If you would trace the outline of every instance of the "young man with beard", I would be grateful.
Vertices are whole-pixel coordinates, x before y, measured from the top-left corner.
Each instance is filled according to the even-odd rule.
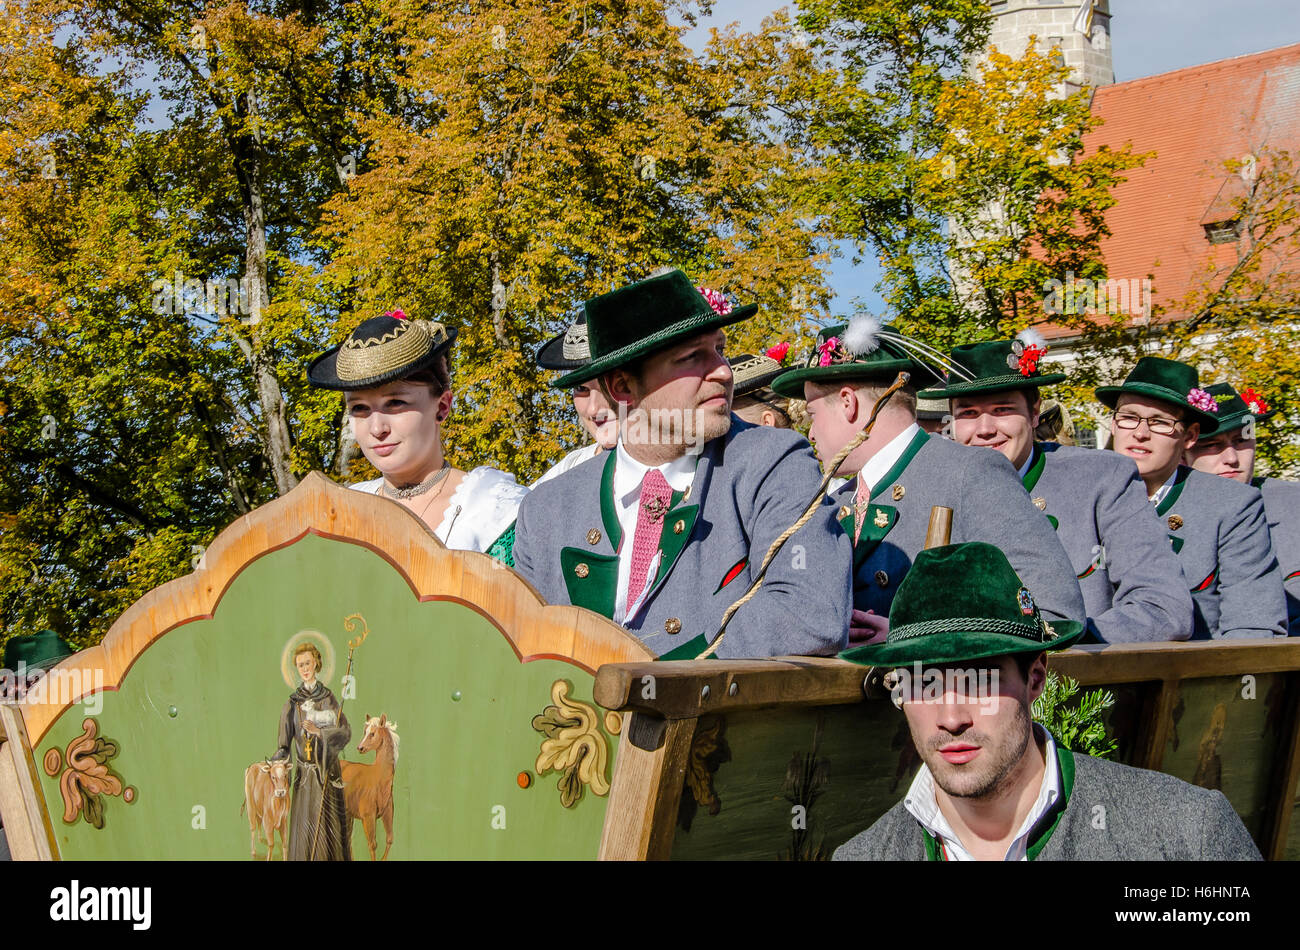
[[[570,452],[537,480],[532,487],[545,482],[615,447],[618,439],[618,425],[615,410],[593,380],[586,380],[573,385],[571,395],[575,411],[583,428],[594,441]],[[539,349],[536,360],[540,368],[571,373],[590,363],[590,352],[584,313],[562,333],[552,338]]]
[[[1193,468],[1211,475],[1225,477],[1256,488],[1261,492],[1272,541],[1282,574],[1287,602],[1289,636],[1300,636],[1300,483],[1276,478],[1254,477],[1254,469],[1257,440],[1256,425],[1272,417],[1275,413],[1257,392],[1248,388],[1240,396],[1230,384],[1221,383],[1205,387],[1219,407],[1219,421],[1216,428],[1202,432],[1195,446],[1186,451],[1185,462]]]
[[[916,421],[916,384],[936,381],[936,373],[912,354],[925,351],[919,344],[860,317],[852,323],[823,329],[806,367],[784,373],[771,384],[778,394],[805,397],[811,423],[809,434],[819,458],[826,466],[864,429],[877,399],[902,370],[911,374],[911,381],[884,405],[868,438],[847,455],[836,473],[850,479],[832,492],[843,529],[853,542],[854,608],[850,637],[853,642],[878,642],[887,633],[892,600],[924,542],[933,505],[953,508],[952,537],[953,541],[987,541],[1004,550],[1016,568],[1040,590],[1044,612],[1056,619],[1083,614],[1083,603],[1073,568],[1054,531],[1030,501],[1009,463],[998,454],[967,448],[921,430]]]
[[[1180,562],[1195,605],[1193,639],[1270,637],[1285,635],[1287,614],[1280,569],[1274,553],[1261,496],[1256,489],[1199,472],[1181,464],[1184,452],[1196,446],[1201,430],[1218,427],[1218,407],[1213,397],[1199,387],[1198,370],[1187,364],[1157,357],[1143,357],[1121,385],[1097,388],[1097,399],[1114,410],[1111,425],[1114,451],[1133,459]]]
[[[867,666],[893,668],[893,696],[901,707],[922,765],[903,799],[873,825],[835,850],[834,860],[1260,860],[1259,851],[1223,793],[1187,784],[1173,777],[1072,752],[1032,719],[1031,708],[1046,682],[1046,653],[1075,643],[1085,629],[1080,621],[1048,621],[1004,555],[990,544],[969,543],[922,550],[898,593],[887,641],[846,651],[842,658]]]
[[[806,441],[794,431],[747,424],[730,414],[734,380],[724,352],[723,327],[752,316],[756,306],[736,307],[712,291],[701,292],[678,270],[595,297],[584,304],[591,350],[591,363],[555,381],[558,388],[595,378],[619,413],[621,433],[617,449],[543,484],[528,496],[516,526],[515,568],[549,603],[583,606],[621,623],[657,653],[693,658],[716,637],[724,612],[749,589],[772,542],[799,519],[820,485],[820,473]],[[833,506],[826,500],[770,565],[761,588],[735,614],[716,653],[723,658],[834,653],[846,644],[851,598],[850,547],[835,520]]]
[[[1064,374],[1042,372],[1039,363],[1047,348],[1040,339],[1017,339],[956,346],[950,357],[973,377],[967,380],[952,377],[944,388],[920,394],[950,400],[953,435],[958,444],[996,449],[1010,462],[1034,505],[1045,513],[1069,557],[1083,596],[1090,638],[1107,642],[1187,640],[1192,634],[1193,605],[1176,555],[1172,551],[1133,462],[1114,453],[1036,442],[1033,434],[1040,421],[1040,387],[1064,381]]]

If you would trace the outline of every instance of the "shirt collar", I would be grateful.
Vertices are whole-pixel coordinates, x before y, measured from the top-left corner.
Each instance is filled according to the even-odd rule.
[[[922,764],[904,799],[904,806],[929,833],[940,841],[952,860],[974,860],[951,827],[938,806],[933,777],[926,765]],[[1061,778],[1054,739],[1048,730],[1034,722],[1035,734],[1044,739],[1045,768],[1038,795],[1008,849],[1005,860],[1021,860],[1026,857],[1029,833],[1062,794]]]
[[[652,467],[657,468],[674,492],[683,492],[691,485],[700,455],[688,452],[676,459],[658,466],[648,466],[640,462],[627,453],[621,440],[617,446],[613,490],[615,502],[624,510],[635,504],[639,498],[641,482]]]
[[[1034,462],[1034,453],[1032,449],[1023,465],[1018,468],[1017,473],[1021,481],[1023,481]]]
[[[876,482],[884,476],[900,459],[915,436],[921,431],[919,425],[914,422],[895,437],[872,456],[861,469],[859,473],[859,487],[865,483],[874,494]]]
[[[1152,505],[1159,505],[1168,493],[1176,481],[1178,474],[1178,468],[1176,467],[1169,477],[1157,490],[1150,498]]]

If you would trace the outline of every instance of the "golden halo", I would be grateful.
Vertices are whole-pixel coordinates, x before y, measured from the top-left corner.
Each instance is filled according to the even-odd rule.
[[[281,660],[281,669],[284,680],[290,689],[296,689],[302,682],[292,662],[294,649],[305,640],[314,644],[321,651],[322,667],[317,674],[317,681],[324,684],[328,683],[334,671],[334,650],[330,641],[322,634],[313,630],[302,630],[289,639],[283,648]]]

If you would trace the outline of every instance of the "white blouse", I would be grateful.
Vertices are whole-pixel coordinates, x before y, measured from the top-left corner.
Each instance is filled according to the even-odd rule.
[[[530,488],[517,483],[514,474],[482,465],[466,473],[449,500],[445,514],[434,533],[447,548],[459,550],[472,550],[486,553],[491,546],[515,520],[519,506]],[[383,478],[350,485],[352,489],[387,497],[382,492]]]

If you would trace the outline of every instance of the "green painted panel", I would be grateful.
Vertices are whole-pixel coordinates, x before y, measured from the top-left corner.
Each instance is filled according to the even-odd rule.
[[[673,860],[722,858],[748,860],[828,860],[836,847],[870,825],[903,796],[919,764],[902,714],[886,700],[843,706],[761,710],[724,716],[716,739],[697,749],[703,762],[716,767],[712,786],[720,807],[713,815],[687,789],[672,853]],[[698,742],[718,720],[705,718],[696,734]]]
[[[104,796],[102,830],[81,819],[64,824],[58,777],[43,776],[43,786],[63,858],[249,859],[249,822],[241,813],[245,767],[274,753],[281,710],[291,690],[282,672],[283,655],[307,631],[318,631],[327,656],[321,680],[340,697],[349,638],[343,618],[359,611],[370,629],[354,660],[355,696],[343,699],[352,732],[345,759],[369,763],[375,755],[357,753],[366,715],[387,714],[401,736],[393,786],[395,832],[390,858],[595,858],[607,801],[587,788],[573,809],[561,807],[557,772],[538,777],[534,766],[544,737],[532,728],[532,719],[551,703],[552,683],[567,679],[571,697],[591,705],[593,676],[569,663],[550,659],[521,663],[504,636],[476,611],[454,602],[420,602],[389,563],[361,546],[309,536],[252,564],[232,582],[211,620],[193,621],[166,634],[141,655],[117,691],[101,694],[102,709],[95,717],[99,734],[120,744],[120,752],[108,764],[136,794],[130,805],[120,795]],[[37,761],[81,735],[86,709],[77,705],[60,717],[36,750]],[[352,833],[353,859],[369,859],[360,821]],[[609,753],[604,776],[613,775],[613,744],[602,731]],[[519,773],[532,775],[531,788],[520,788]],[[382,825],[377,832],[380,855],[385,845]]]
[[[1266,818],[1267,802],[1277,763],[1285,709],[1284,679],[1282,674],[1259,674],[1253,677],[1253,684],[1243,683],[1243,677],[1226,677],[1183,681],[1173,715],[1173,722],[1161,770],[1189,782],[1222,791],[1257,841]]]

